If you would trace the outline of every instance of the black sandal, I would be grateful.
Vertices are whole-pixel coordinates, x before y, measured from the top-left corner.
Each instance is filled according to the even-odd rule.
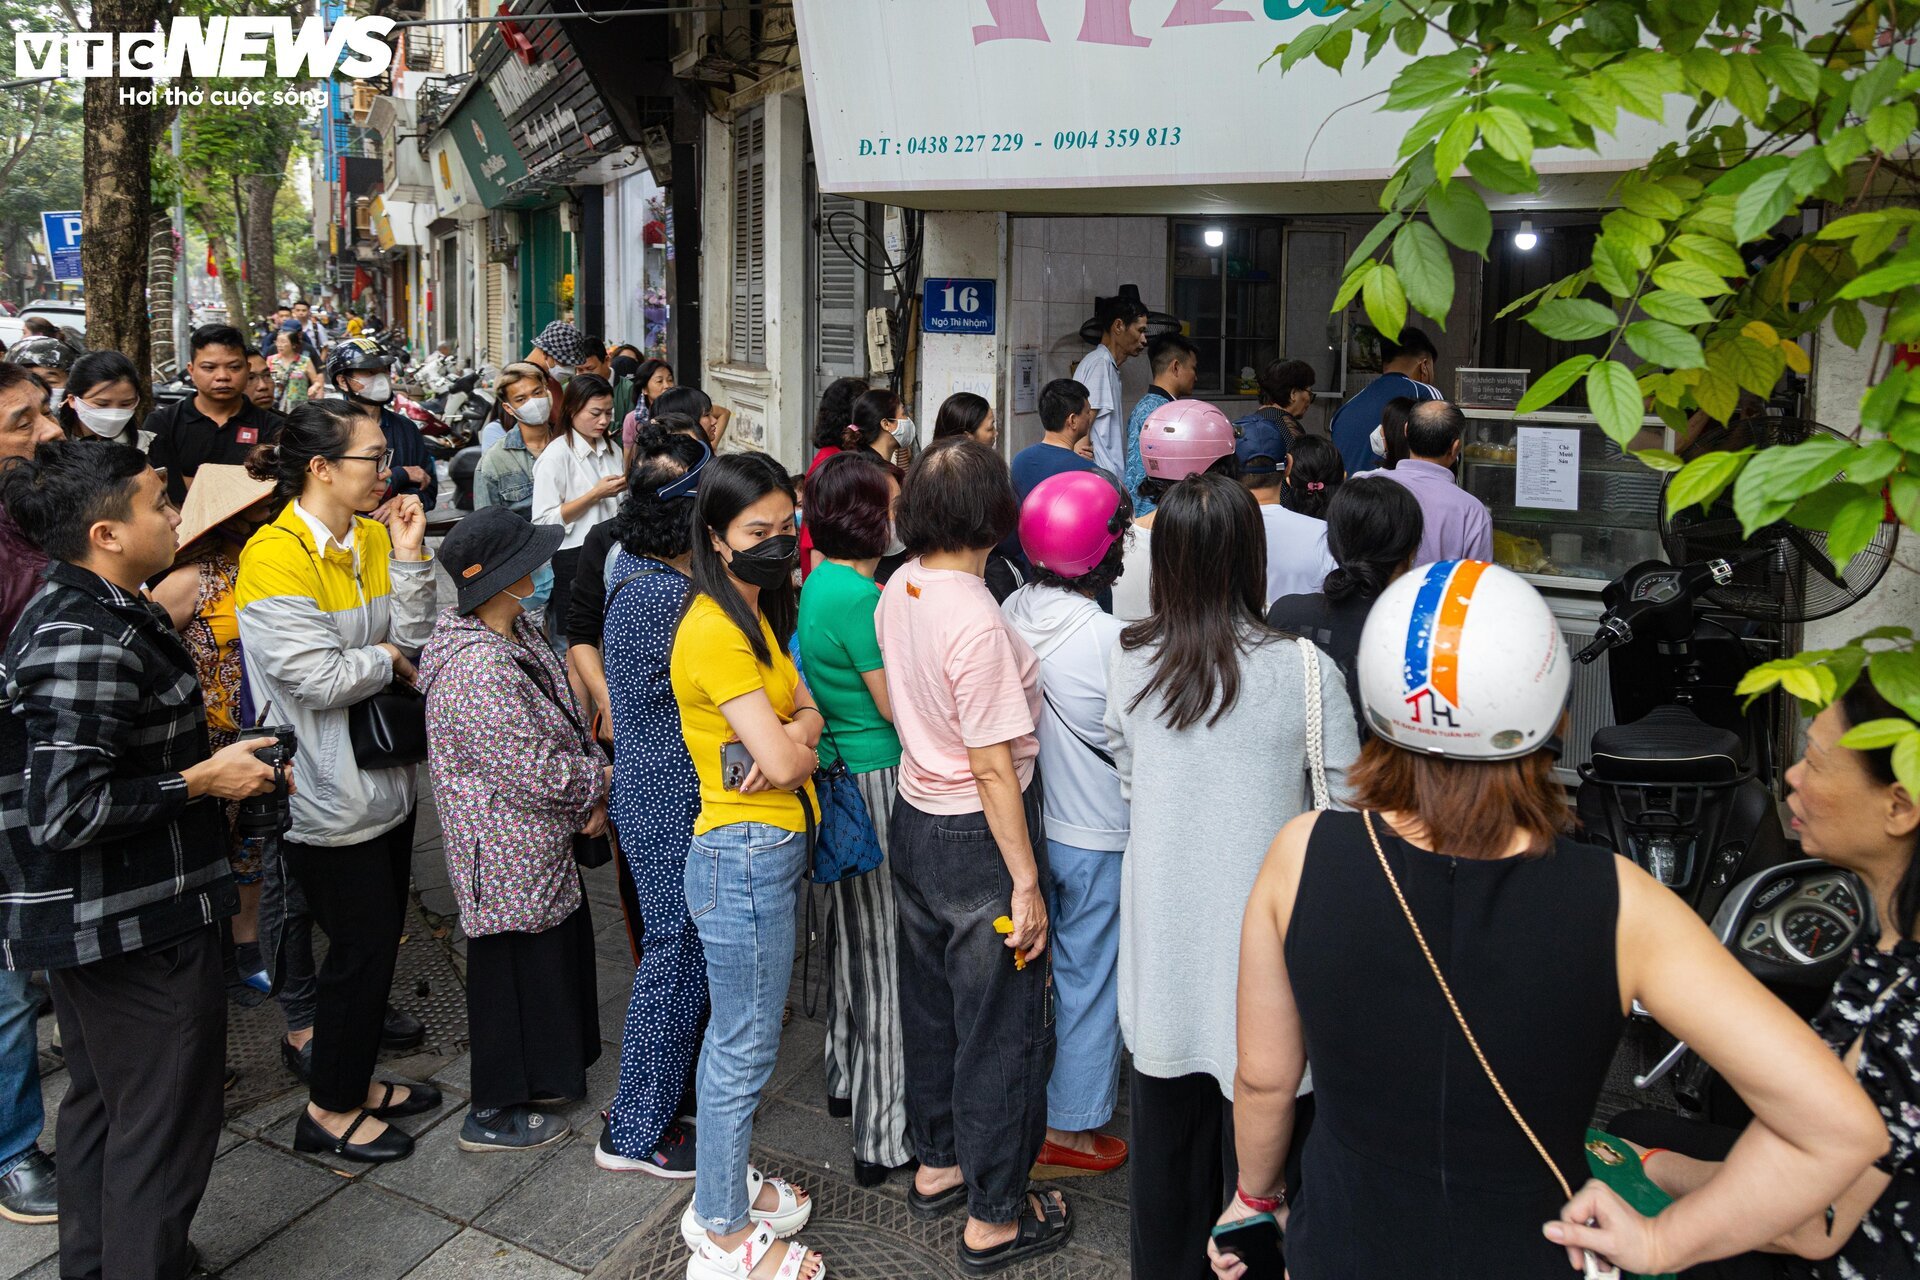
[[[963,1235],[958,1244],[958,1256],[962,1271],[970,1275],[988,1275],[1028,1259],[1056,1251],[1067,1243],[1073,1232],[1074,1221],[1068,1217],[1065,1196],[1057,1191],[1030,1189],[1027,1194],[1031,1206],[1037,1210],[1037,1216],[1021,1216],[1015,1238],[1002,1244],[979,1250],[966,1246]]]
[[[379,1119],[388,1120],[426,1113],[441,1106],[442,1095],[436,1086],[408,1081],[384,1081],[379,1082],[385,1089],[382,1102],[379,1106],[366,1108],[367,1113]],[[398,1104],[392,1101],[396,1089],[402,1087],[409,1090],[408,1096]]]
[[[945,1190],[929,1195],[919,1192],[917,1188],[910,1186],[908,1200],[911,1215],[918,1220],[928,1221],[944,1217],[954,1209],[965,1204],[967,1193],[967,1186],[964,1180]]]

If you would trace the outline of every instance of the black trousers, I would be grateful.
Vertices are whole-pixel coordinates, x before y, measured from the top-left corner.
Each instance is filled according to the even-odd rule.
[[[1206,1253],[1206,1241],[1237,1181],[1232,1105],[1210,1074],[1194,1074],[1172,1079],[1149,1076],[1131,1068],[1129,1087],[1130,1119],[1129,1187],[1131,1275],[1137,1280],[1205,1280],[1212,1275]]]
[[[340,846],[313,846],[287,842],[283,847],[287,866],[306,896],[311,917],[327,934],[330,949],[317,974],[310,1098],[315,1106],[330,1112],[351,1112],[364,1106],[378,1053],[407,900],[415,813],[398,827],[369,841]]]
[[[473,937],[468,941],[467,994],[471,1041],[471,1100],[475,1109],[488,1110],[525,1104],[536,1098],[583,1099],[587,1094],[586,1071],[600,1056],[594,939],[590,909],[584,900],[563,922],[538,933],[510,932]]]
[[[983,813],[932,816],[901,797],[893,807],[887,857],[894,877],[908,1139],[922,1164],[934,1168],[960,1167],[967,1183],[969,1215],[983,1222],[1004,1223],[1029,1213],[1025,1196],[1031,1167],[1045,1137],[1047,1086],[1055,1054],[1051,950],[1021,970],[991,922],[1008,911],[1013,883]],[[1043,884],[1047,857],[1036,781],[1025,792],[1026,820]]]
[[[210,925],[172,943],[49,973],[71,1083],[58,1116],[60,1274],[70,1280],[177,1280],[185,1275],[188,1229],[206,1188],[223,1120],[222,1079],[227,1023],[218,928]]]

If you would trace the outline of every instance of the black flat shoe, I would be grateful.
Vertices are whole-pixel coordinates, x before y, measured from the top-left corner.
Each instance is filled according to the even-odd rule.
[[[910,1187],[908,1198],[910,1213],[917,1219],[925,1221],[943,1217],[955,1209],[965,1206],[967,1195],[967,1184],[963,1181],[950,1188],[933,1195],[927,1195],[918,1191],[917,1187]]]
[[[909,1158],[905,1163],[897,1166],[890,1166],[855,1159],[855,1179],[858,1186],[870,1188],[881,1185],[886,1182],[890,1174],[900,1171],[916,1172],[919,1166],[916,1159]]]
[[[843,1119],[851,1117],[853,1109],[852,1098],[844,1097],[839,1097],[829,1094],[827,1100],[827,1109],[830,1116]]]
[[[304,1046],[296,1047],[282,1037],[280,1042],[281,1054],[285,1067],[303,1084],[309,1084],[311,1076],[312,1040],[308,1041]]]
[[[382,1030],[381,1048],[393,1050],[403,1050],[415,1048],[423,1044],[426,1036],[426,1025],[419,1019],[390,1005],[387,1008]]]
[[[376,1138],[357,1143],[351,1140],[354,1134],[372,1114],[366,1111],[359,1112],[344,1134],[337,1138],[323,1128],[305,1108],[299,1116],[294,1137],[294,1150],[305,1153],[329,1153],[361,1163],[384,1163],[406,1158],[415,1148],[412,1137],[391,1125]]]
[[[435,1085],[408,1081],[383,1081],[379,1082],[385,1089],[383,1101],[379,1106],[367,1108],[367,1114],[380,1119],[390,1120],[428,1112],[440,1106],[442,1099],[439,1089]],[[397,1103],[391,1101],[396,1090],[403,1086],[410,1091],[405,1099]]]

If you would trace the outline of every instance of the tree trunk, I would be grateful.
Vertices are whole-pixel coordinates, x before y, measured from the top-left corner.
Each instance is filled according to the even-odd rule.
[[[82,266],[88,302],[88,341],[90,348],[120,351],[144,374],[151,368],[150,327],[146,299],[154,114],[152,108],[120,103],[120,89],[152,88],[152,81],[122,80],[118,76],[88,79],[85,83],[83,161],[87,177],[83,206]],[[150,32],[171,7],[167,0],[93,0],[92,32]]]
[[[278,300],[278,282],[275,264],[274,206],[281,183],[280,176],[250,175],[244,181],[247,212],[245,253],[249,266],[250,293],[259,314],[270,314]]]
[[[245,334],[253,332],[253,321],[248,312],[248,303],[241,283],[239,262],[223,234],[208,231],[207,239],[218,268],[223,298],[229,315],[229,322]]]
[[[178,357],[175,346],[174,323],[176,263],[171,216],[164,210],[155,208],[151,215],[147,262],[147,292],[151,325],[151,349],[153,366],[156,371],[169,372],[178,369]]]

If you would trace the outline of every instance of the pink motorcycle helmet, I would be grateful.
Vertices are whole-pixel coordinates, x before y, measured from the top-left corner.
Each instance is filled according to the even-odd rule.
[[[1018,529],[1022,549],[1033,564],[1065,579],[1079,578],[1099,565],[1126,526],[1122,491],[1102,472],[1076,471],[1051,476],[1035,487],[1022,505]]]
[[[1160,406],[1148,418],[1140,434],[1140,451],[1147,478],[1175,481],[1203,472],[1220,458],[1235,453],[1235,428],[1216,406],[1198,399],[1177,399]]]

